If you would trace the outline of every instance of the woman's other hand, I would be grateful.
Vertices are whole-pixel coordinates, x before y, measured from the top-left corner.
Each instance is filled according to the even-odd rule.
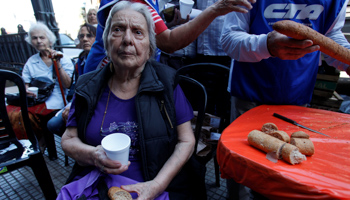
[[[28,90],[27,91],[26,90],[27,96],[31,96],[35,98],[37,97],[36,94]]]
[[[94,154],[92,156],[94,161],[94,165],[102,172],[105,173],[118,175],[127,170],[130,164],[130,160],[128,163],[128,165],[123,165],[119,162],[118,161],[114,161],[108,158],[106,154],[101,145],[100,145],[96,147],[92,154]]]
[[[67,122],[67,120],[69,115],[70,107],[72,106],[66,106],[62,112],[62,117],[65,122]]]
[[[138,196],[137,200],[143,200],[154,199],[162,193],[165,189],[166,188],[162,188],[160,184],[159,184],[154,180],[150,181],[135,184],[131,185],[122,185],[121,188],[131,193],[131,192],[135,192],[139,195]]]

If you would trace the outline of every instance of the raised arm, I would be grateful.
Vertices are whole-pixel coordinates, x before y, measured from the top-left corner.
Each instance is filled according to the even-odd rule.
[[[163,51],[171,53],[177,50],[185,47],[195,40],[210,24],[215,18],[219,16],[224,15],[232,11],[245,13],[252,8],[251,3],[255,3],[255,0],[220,0],[215,3],[206,9],[194,19],[172,30],[167,30],[156,36],[157,43],[157,47]]]

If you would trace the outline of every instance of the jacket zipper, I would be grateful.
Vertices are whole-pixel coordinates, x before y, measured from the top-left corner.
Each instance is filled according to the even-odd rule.
[[[160,108],[161,112],[164,107],[164,109],[165,113],[168,120],[172,129],[173,129],[173,126],[167,111],[165,105],[164,104],[164,100],[161,100],[161,110]]]

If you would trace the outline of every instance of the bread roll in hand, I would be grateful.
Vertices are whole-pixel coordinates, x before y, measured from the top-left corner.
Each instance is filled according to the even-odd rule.
[[[124,190],[119,187],[113,186],[115,187],[111,187],[108,192],[108,195],[111,200],[133,200],[131,194],[125,190]]]

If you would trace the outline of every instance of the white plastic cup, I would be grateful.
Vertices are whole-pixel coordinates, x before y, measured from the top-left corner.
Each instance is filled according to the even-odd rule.
[[[118,161],[123,165],[127,165],[129,160],[129,150],[131,142],[131,140],[129,136],[123,133],[112,133],[103,138],[101,144],[109,159],[113,160]]]
[[[182,19],[186,19],[188,14],[190,14],[191,11],[194,4],[194,1],[192,0],[180,0],[179,5],[180,3],[180,9],[181,17]]]
[[[28,91],[29,91],[35,94],[36,96],[37,99],[38,97],[38,89],[39,91],[38,87],[28,87]]]

